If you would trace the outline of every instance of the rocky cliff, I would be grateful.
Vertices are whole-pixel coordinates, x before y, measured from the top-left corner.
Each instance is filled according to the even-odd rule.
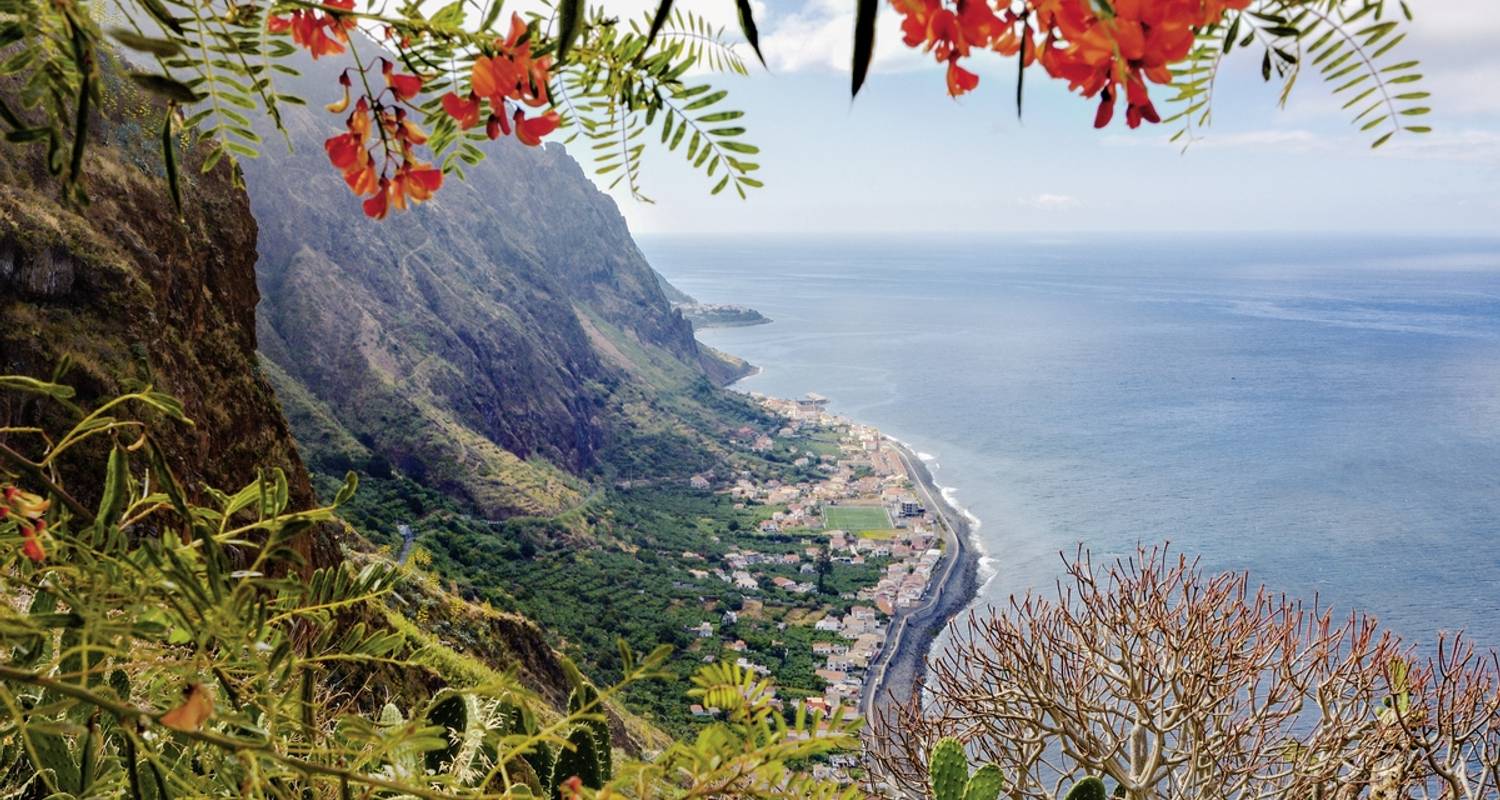
[[[257,358],[257,227],[246,191],[226,160],[204,174],[202,150],[186,147],[181,153],[185,214],[179,221],[162,174],[157,129],[164,109],[115,79],[104,92],[106,107],[89,126],[96,132],[86,170],[90,202],[84,209],[63,205],[38,151],[0,144],[0,373],[49,377],[61,362],[71,365],[62,379],[79,390],[78,401],[86,406],[148,384],[182,399],[193,427],[162,421],[152,429],[179,477],[201,497],[203,487],[236,488],[254,479],[257,467],[281,466],[290,477],[294,505],[310,506],[316,499],[268,376],[290,389],[287,405],[301,410],[324,407],[297,383]],[[441,685],[499,684],[502,672],[516,677],[557,710],[564,707],[569,685],[567,670],[538,627],[524,618],[466,602],[419,574],[410,576],[388,605],[359,611],[365,622],[387,626],[424,654],[423,667],[379,668],[369,674],[368,695],[425,700]],[[0,427],[43,424],[53,429],[66,421],[29,397],[0,391]],[[91,506],[107,450],[94,447],[63,464],[70,490]],[[633,752],[662,745],[661,734],[615,705],[608,712],[617,745]],[[359,565],[377,558],[356,538],[350,553],[341,553],[330,531],[319,527],[307,543],[314,564],[325,564],[346,556]],[[304,290],[319,299],[316,272],[303,276]],[[0,98],[10,101],[8,85],[0,82]],[[332,295],[332,309],[349,306]],[[337,357],[336,346],[316,352]],[[288,347],[279,335],[272,347]]]
[[[296,503],[311,504],[315,497],[271,387],[256,365],[255,309],[259,298],[254,271],[257,230],[246,197],[225,161],[203,174],[201,148],[182,151],[185,215],[177,218],[162,173],[158,134],[164,109],[115,77],[105,93],[106,105],[90,127],[96,132],[86,169],[90,203],[85,209],[65,206],[43,164],[41,147],[0,146],[0,372],[46,377],[65,359],[72,365],[62,380],[75,386],[85,407],[146,384],[180,398],[195,426],[163,422],[153,430],[179,477],[195,491],[206,485],[234,490],[254,479],[257,467],[277,465],[287,470]],[[35,424],[43,410],[16,397],[0,397],[0,425]],[[337,557],[330,541],[321,541],[320,561]],[[78,471],[98,472],[83,453]],[[89,484],[80,481],[79,494],[89,497]]]
[[[328,163],[321,143],[343,123],[320,107],[338,94],[337,74],[345,65],[329,58],[298,63],[304,76],[279,87],[307,98],[308,106],[287,108],[284,120],[295,153],[245,165],[253,207],[260,224],[261,346],[298,436],[320,466],[385,465],[471,503],[487,516],[554,513],[575,503],[585,492],[577,476],[594,468],[623,428],[652,415],[639,404],[656,384],[728,379],[735,370],[696,345],[690,324],[672,309],[612,200],[597,189],[560,145],[528,149],[508,139],[486,144],[486,160],[468,168],[466,181],[450,177],[433,202],[381,222],[368,220]]]

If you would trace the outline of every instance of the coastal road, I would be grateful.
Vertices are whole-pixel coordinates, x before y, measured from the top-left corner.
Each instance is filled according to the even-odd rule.
[[[866,684],[861,701],[860,714],[868,721],[873,720],[875,710],[906,701],[925,672],[928,648],[937,632],[972,599],[977,588],[976,561],[968,540],[969,528],[967,520],[942,497],[925,465],[903,444],[889,442],[897,449],[908,474],[928,509],[932,510],[939,522],[945,544],[944,557],[921,602],[905,609],[898,609],[891,624],[886,641],[867,673]]]

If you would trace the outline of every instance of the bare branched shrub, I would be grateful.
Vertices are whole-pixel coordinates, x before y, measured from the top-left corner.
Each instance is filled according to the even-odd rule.
[[[886,791],[925,796],[927,752],[943,736],[958,737],[977,761],[997,763],[1006,775],[1006,793],[1015,798],[1053,798],[1086,775],[1102,776],[1127,798],[1496,798],[1497,734],[1497,665],[1460,641],[1443,643],[1434,658],[1419,663],[1410,649],[1364,614],[1336,617],[1325,609],[1253,588],[1244,572],[1204,576],[1197,562],[1158,546],[1098,568],[1081,549],[1051,599],[1032,594],[1012,600],[1006,612],[974,613],[954,626],[951,644],[931,664],[929,690],[873,720],[869,758],[873,785]]]

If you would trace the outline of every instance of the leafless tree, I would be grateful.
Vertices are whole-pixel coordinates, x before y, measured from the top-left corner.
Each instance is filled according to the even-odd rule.
[[[1436,655],[1424,660],[1365,615],[1334,616],[1330,611],[1252,587],[1244,572],[1204,576],[1197,562],[1158,546],[1098,568],[1081,548],[1050,600],[1033,594],[1013,599],[1005,612],[973,613],[953,626],[950,645],[931,664],[929,690],[873,719],[868,764],[878,786],[912,796],[925,796],[927,750],[944,735],[960,738],[976,761],[996,762],[1006,774],[1007,793],[1014,798],[1054,798],[1084,775],[1103,776],[1131,800],[1313,798],[1336,800],[1439,797],[1465,800],[1500,797],[1499,672],[1494,657],[1482,658],[1460,640],[1440,642]]]

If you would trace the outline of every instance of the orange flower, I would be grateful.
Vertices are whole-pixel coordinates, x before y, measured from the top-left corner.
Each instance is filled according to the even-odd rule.
[[[379,181],[377,191],[363,202],[362,207],[365,214],[373,219],[380,220],[385,219],[388,213],[388,196],[389,180],[382,177]]]
[[[529,146],[536,146],[541,144],[541,138],[555,131],[560,123],[560,118],[556,111],[550,111],[539,117],[526,118],[521,110],[517,109],[514,114],[515,132],[517,140]]]
[[[289,16],[270,16],[267,22],[267,30],[273,33],[283,33],[290,31],[294,42],[308,50],[314,59],[326,55],[342,53],[347,40],[347,31],[355,25],[354,21],[331,13],[305,9],[291,11]],[[354,9],[354,0],[326,0],[326,5],[350,10]]]
[[[46,520],[38,520],[31,527],[21,523],[20,528],[23,539],[22,552],[27,558],[36,563],[40,563],[45,560],[46,554],[41,538],[45,530]]]
[[[441,98],[442,105],[446,113],[456,120],[460,128],[465,130],[479,125],[480,109],[480,103],[477,97],[472,93],[468,98],[463,98],[453,92],[449,92]]]
[[[487,103],[489,112],[485,125],[486,134],[491,140],[514,132],[519,140],[530,146],[540,144],[541,138],[555,131],[561,120],[556,111],[549,111],[539,117],[527,118],[519,106],[544,107],[550,105],[547,87],[550,76],[550,57],[531,59],[527,25],[514,13],[506,39],[494,41],[494,53],[476,56],[470,72],[470,94],[466,98],[452,91],[442,98],[443,109],[463,130],[477,126]]]
[[[510,122],[503,115],[497,114],[491,114],[486,125],[486,134],[489,139],[493,140],[503,133],[508,136],[511,132]]]
[[[365,99],[361,98],[347,121],[348,132],[328,138],[325,142],[325,149],[333,166],[340,171],[352,191],[362,196],[376,190],[378,176],[376,172],[374,161],[365,144],[370,131],[369,108]]]
[[[375,193],[363,202],[364,214],[375,219],[384,219],[392,209],[406,210],[409,203],[414,204],[426,201],[440,188],[443,178],[441,170],[424,163],[404,162],[393,179],[380,178]]]
[[[979,80],[978,76],[958,66],[956,60],[950,60],[947,72],[947,82],[949,94],[956,97],[976,88]]]
[[[435,191],[442,185],[442,172],[428,164],[418,163],[415,167],[408,161],[398,169],[396,176],[389,184],[388,191],[390,195],[389,202],[401,211],[406,209],[408,200],[414,204],[430,199]]]
[[[1126,120],[1131,127],[1160,119],[1150,98],[1147,83],[1170,84],[1172,65],[1185,59],[1191,51],[1198,31],[1220,21],[1227,12],[1247,9],[1251,0],[1116,0],[1103,4],[1090,0],[1026,0],[1017,7],[1003,0],[994,0],[998,9],[983,0],[953,0],[951,7],[945,0],[890,0],[902,17],[903,42],[932,53],[936,61],[947,63],[947,88],[956,97],[977,87],[978,77],[957,63],[979,47],[1010,56],[1023,51],[1023,67],[1038,60],[1050,76],[1066,81],[1071,89],[1088,98],[1100,96],[1094,124],[1102,127],[1112,119],[1115,102],[1123,92],[1127,103]]]
[[[936,60],[947,63],[947,84],[950,95],[957,97],[977,87],[978,76],[958,65],[958,60],[969,56],[974,47],[991,48],[997,38],[1011,31],[1011,25],[1002,19],[982,0],[959,0],[956,10],[947,9],[937,0],[892,0],[897,9],[906,16],[902,26],[905,44],[931,52]]]
[[[181,704],[162,715],[158,721],[164,726],[181,732],[195,732],[201,730],[202,726],[214,714],[214,702],[210,689],[202,683],[190,683],[184,690],[184,699]]]
[[[419,76],[394,73],[394,65],[388,60],[381,57],[382,72],[386,82],[398,100],[405,101],[411,100],[420,92],[423,82]]]
[[[16,517],[17,527],[22,537],[22,553],[32,561],[39,563],[45,560],[46,555],[43,543],[47,523],[43,516],[50,507],[51,501],[7,484],[0,491],[0,519]]]
[[[471,86],[473,94],[490,99],[492,104],[497,104],[505,98],[517,94],[517,87],[522,74],[514,60],[504,56],[478,56],[471,70]]]

